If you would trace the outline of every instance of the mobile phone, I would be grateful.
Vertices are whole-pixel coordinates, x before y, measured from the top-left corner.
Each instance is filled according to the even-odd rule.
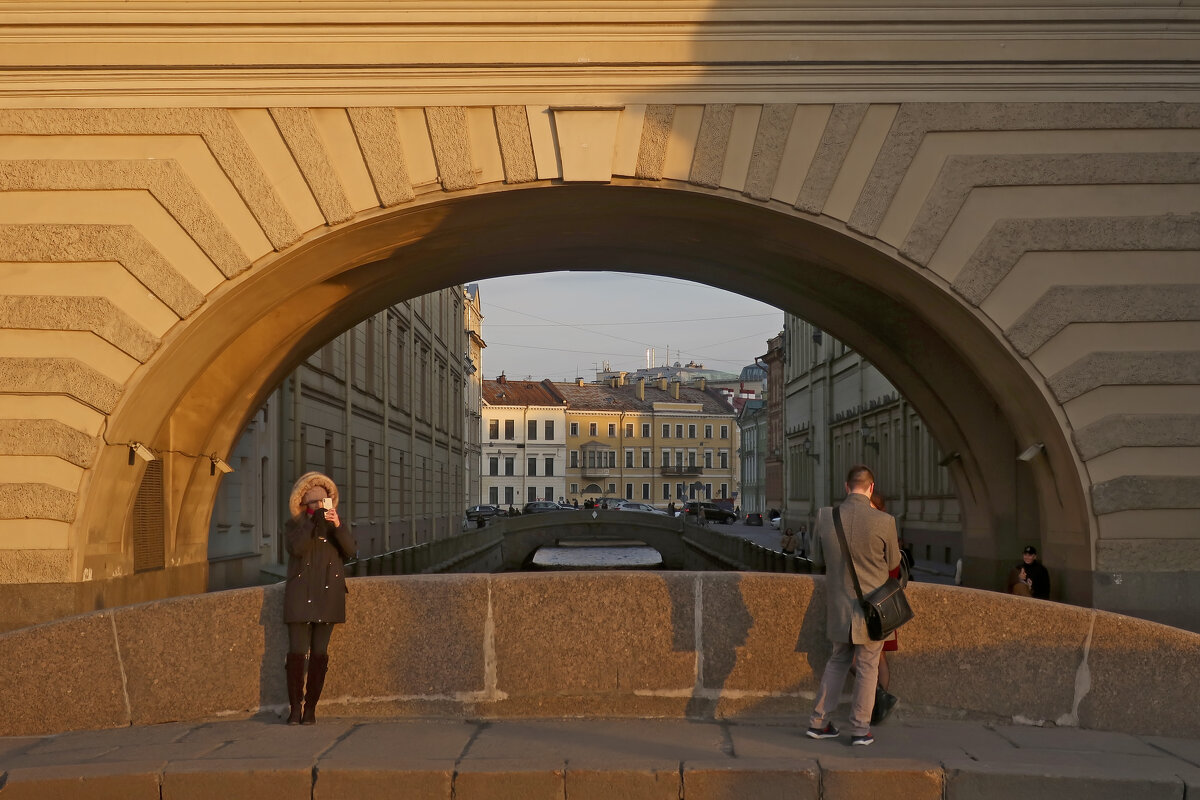
[[[328,510],[333,510],[333,501],[331,497],[326,497],[321,499],[321,507]]]

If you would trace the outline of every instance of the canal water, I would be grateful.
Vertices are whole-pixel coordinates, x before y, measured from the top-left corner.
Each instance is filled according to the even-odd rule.
[[[538,549],[532,560],[532,568],[540,570],[593,570],[616,569],[655,569],[663,567],[662,557],[658,551],[639,542],[613,542],[563,541],[557,546],[545,546]]]

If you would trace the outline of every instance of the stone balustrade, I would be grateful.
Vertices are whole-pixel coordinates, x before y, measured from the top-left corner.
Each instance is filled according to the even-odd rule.
[[[351,579],[347,624],[337,627],[331,646],[331,666],[322,706],[326,715],[480,718],[543,717],[753,718],[806,714],[830,648],[824,637],[824,577],[787,574],[687,572],[610,572],[382,577]],[[929,716],[1028,721],[1134,733],[1200,737],[1194,688],[1200,681],[1200,635],[1106,612],[956,587],[913,583],[908,590],[918,617],[901,631],[900,651],[891,657],[893,691],[903,699],[902,711]],[[282,585],[183,597],[100,611],[0,635],[0,735],[22,735],[211,718],[244,717],[284,706]]]

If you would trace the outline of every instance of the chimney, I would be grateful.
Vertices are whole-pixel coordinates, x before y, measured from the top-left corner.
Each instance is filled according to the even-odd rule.
[[[706,378],[702,376],[699,380],[699,387],[700,391],[706,391]]]
[[[637,385],[637,398],[640,402],[645,400],[645,378],[639,378]]]
[[[675,400],[680,400],[680,391],[681,381],[672,381],[672,394]]]
[[[577,377],[576,380],[576,385],[580,387],[584,386],[584,379],[581,377]]]
[[[619,386],[624,386],[628,385],[628,378],[627,380],[628,373],[622,370],[619,374]]]
[[[663,391],[667,391],[667,379],[665,376],[658,379],[658,388]]]
[[[617,388],[620,384],[620,378],[614,376],[610,378],[609,382],[610,388]]]
[[[497,379],[497,383],[502,384],[506,384],[507,380],[505,374],[502,372],[500,376],[499,375]]]

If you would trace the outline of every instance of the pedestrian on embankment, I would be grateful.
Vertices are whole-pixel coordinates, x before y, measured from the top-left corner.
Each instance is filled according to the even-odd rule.
[[[290,518],[285,526],[284,534],[289,556],[284,602],[284,620],[288,629],[289,647],[285,665],[289,706],[288,724],[315,724],[315,709],[322,693],[329,663],[328,648],[334,625],[345,621],[347,588],[345,578],[344,562],[354,557],[358,547],[349,526],[341,521],[337,510],[339,494],[334,480],[318,472],[308,472],[296,481],[289,499]]]

